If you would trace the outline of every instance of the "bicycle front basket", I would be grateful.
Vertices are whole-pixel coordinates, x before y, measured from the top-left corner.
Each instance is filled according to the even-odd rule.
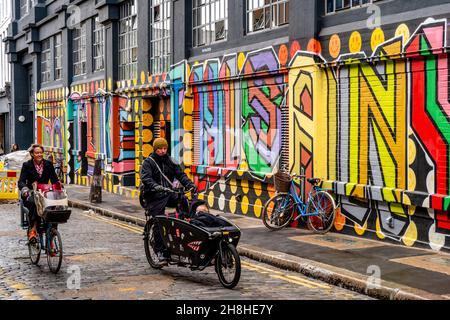
[[[291,176],[287,173],[282,171],[278,171],[278,172],[274,174],[274,182],[275,190],[278,192],[289,192],[292,180]]]

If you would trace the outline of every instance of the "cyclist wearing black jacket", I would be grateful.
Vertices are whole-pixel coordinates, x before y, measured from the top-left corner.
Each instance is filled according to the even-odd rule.
[[[146,213],[154,216],[163,214],[166,207],[177,207],[178,195],[164,192],[164,188],[171,188],[175,178],[187,189],[196,192],[196,188],[194,184],[183,171],[180,165],[176,163],[174,159],[167,154],[168,144],[165,138],[156,138],[153,144],[154,151],[144,162],[141,169],[141,185],[140,189],[141,193],[141,205],[146,209]],[[161,236],[157,230],[155,233],[155,248],[161,261],[167,260],[167,253],[164,247]]]

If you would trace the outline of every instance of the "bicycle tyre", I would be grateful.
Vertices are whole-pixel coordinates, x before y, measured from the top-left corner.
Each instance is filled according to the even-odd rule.
[[[263,222],[266,227],[270,230],[279,230],[283,228],[288,225],[291,221],[293,217],[294,213],[294,205],[295,203],[293,198],[290,194],[286,193],[279,193],[268,200],[265,205],[263,209]],[[278,205],[283,203],[287,196],[289,198],[288,202],[284,206],[286,207],[283,212],[276,212],[275,214],[281,215],[281,218],[276,217],[272,217],[274,208]],[[276,223],[272,224],[275,218],[279,220]]]
[[[234,245],[226,242],[222,242],[218,245],[222,245],[222,255],[219,250],[219,252],[216,259],[215,268],[217,274],[220,282],[225,288],[230,289],[234,288],[238,283],[240,279],[241,271],[241,264],[239,255]],[[233,269],[233,276],[231,280],[228,280],[225,275],[225,272],[229,269]],[[224,256],[226,261],[222,261]]]
[[[308,227],[316,233],[321,234],[325,234],[331,229],[334,224],[335,216],[335,212],[336,206],[333,197],[328,193],[324,191],[319,191],[310,197],[308,203],[306,212],[309,216],[308,217]],[[315,214],[318,210],[319,214]],[[309,215],[314,213],[315,215]]]
[[[39,263],[40,259],[41,251],[40,240],[40,236],[38,233],[36,237],[36,242],[32,243],[28,241],[28,246],[30,261],[31,259],[32,264],[36,265]],[[27,237],[28,238],[29,229],[28,228]]]
[[[56,274],[60,269],[62,263],[63,257],[63,249],[61,236],[58,230],[52,228],[50,232],[50,240],[46,243],[51,246],[47,250],[47,261],[50,271]],[[51,247],[53,242],[53,248]]]
[[[154,249],[154,235],[153,228],[155,228],[156,227],[154,223],[153,219],[151,219],[147,221],[147,222],[144,229],[144,245],[146,257],[148,262],[152,268],[156,269],[160,269],[164,266],[159,263],[158,262],[158,258],[156,253]]]

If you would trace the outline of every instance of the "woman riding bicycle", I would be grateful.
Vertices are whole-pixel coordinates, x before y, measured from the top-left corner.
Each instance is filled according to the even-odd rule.
[[[25,206],[29,211],[29,221],[31,229],[29,233],[29,241],[35,240],[37,235],[37,226],[41,224],[41,219],[37,213],[36,206],[34,202],[34,198],[31,194],[31,190],[33,189],[33,183],[36,182],[39,184],[47,184],[49,179],[53,185],[59,181],[59,180],[55,172],[53,165],[50,161],[43,159],[44,149],[42,145],[36,144],[32,144],[28,150],[32,158],[32,159],[24,163],[21,170],[18,186]]]

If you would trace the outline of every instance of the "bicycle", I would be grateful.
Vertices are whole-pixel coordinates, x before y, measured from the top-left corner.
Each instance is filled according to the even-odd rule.
[[[50,271],[56,274],[59,270],[61,266],[63,257],[63,250],[61,236],[57,228],[58,225],[55,223],[50,223],[43,221],[37,229],[37,233],[36,240],[32,242],[28,241],[28,246],[30,259],[33,264],[36,265],[40,262],[41,251],[45,252],[47,257],[47,261]],[[27,233],[27,238],[30,231],[30,228],[28,228]]]
[[[71,211],[68,206],[67,194],[60,182],[52,185],[41,185],[33,184],[33,189],[30,196],[34,198],[37,212],[41,218],[41,222],[37,229],[37,234],[35,240],[27,242],[31,263],[37,265],[40,260],[41,252],[44,251],[47,257],[47,261],[50,271],[56,274],[60,269],[63,258],[63,249],[61,236],[57,228],[59,223],[66,223],[71,215]],[[28,209],[24,206],[23,199],[19,195],[19,202],[21,210],[21,218],[22,228],[27,229],[27,240],[32,227],[28,221]]]
[[[191,191],[186,191],[182,188],[175,190],[165,188],[165,192],[169,192],[178,195],[176,212],[153,217],[146,213],[146,224],[144,230],[144,243],[146,256],[150,266],[156,269],[161,269],[164,265],[159,263],[157,255],[155,251],[155,228],[159,228],[164,244],[171,254],[168,260],[168,265],[175,265],[201,271],[210,266],[214,266],[220,282],[225,288],[232,289],[238,284],[241,273],[241,268],[240,257],[236,247],[239,241],[241,234],[240,229],[235,225],[226,219],[222,218],[225,225],[218,227],[199,227],[189,223],[185,219],[192,216],[192,211],[195,210],[184,196]],[[182,202],[183,198],[187,201],[183,204]]]
[[[307,220],[307,224],[310,229],[317,233],[323,234],[329,231],[334,223],[336,206],[333,197],[327,192],[322,189],[318,186],[321,180],[317,178],[310,178],[305,180],[309,183],[313,185],[311,192],[310,190],[306,203],[302,200],[296,189],[294,180],[303,179],[303,187],[306,176],[302,175],[288,175],[289,179],[279,182],[275,176],[275,183],[281,185],[283,190],[268,200],[265,205],[263,211],[263,222],[266,227],[271,230],[279,230],[285,227],[291,222],[296,221],[301,218]],[[297,212],[297,217],[293,218],[295,212]]]

